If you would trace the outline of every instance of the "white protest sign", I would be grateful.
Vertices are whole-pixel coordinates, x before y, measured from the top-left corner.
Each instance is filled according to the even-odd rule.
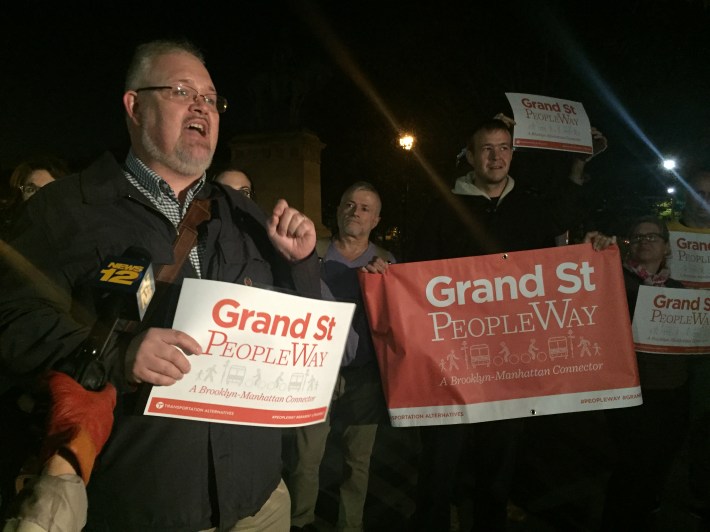
[[[153,386],[144,413],[150,415],[227,423],[266,426],[301,426],[322,422],[326,417],[355,308],[354,304],[311,299],[231,283],[194,279],[184,279],[173,326],[195,338],[205,352],[189,357],[192,369],[182,380],[170,386]]]
[[[686,354],[700,354],[710,352],[710,293],[705,290],[656,287],[642,285],[639,290],[632,325],[633,336],[636,350],[648,353]]]
[[[581,153],[591,155],[593,152],[590,122],[582,104],[578,102],[551,97],[518,93],[505,93],[511,106],[516,124],[514,128],[513,147],[518,148],[537,148]]]
[[[672,278],[681,281],[686,286],[697,288],[710,288],[710,234],[694,232],[671,231],[669,241],[671,252],[669,263]]]

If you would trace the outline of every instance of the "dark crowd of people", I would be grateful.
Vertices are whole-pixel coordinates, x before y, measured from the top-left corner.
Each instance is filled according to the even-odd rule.
[[[131,146],[122,161],[105,152],[90,166],[72,174],[62,160],[47,156],[20,163],[10,178],[11,195],[3,205],[0,281],[0,383],[3,442],[0,477],[4,531],[278,531],[318,530],[316,515],[320,469],[328,441],[337,436],[344,461],[335,529],[345,532],[367,531],[364,515],[372,455],[379,428],[390,421],[358,275],[383,275],[398,259],[371,239],[380,219],[382,199],[370,180],[357,181],[343,191],[336,213],[337,231],[330,237],[317,239],[315,223],[283,199],[268,207],[257,204],[254,187],[260,180],[231,165],[213,165],[221,115],[230,107],[215,87],[200,50],[187,41],[156,41],[138,46],[126,73],[122,100]],[[182,279],[204,279],[267,287],[310,298],[355,303],[355,310],[326,421],[290,429],[141,415],[140,407],[149,387],[175,384],[191,372],[190,354],[200,354],[203,347],[189,334],[172,328]],[[408,261],[443,260],[562,246],[590,212],[586,164],[607,149],[607,138],[592,127],[593,154],[571,158],[568,175],[543,191],[531,190],[511,176],[513,119],[499,115],[474,126],[463,156],[471,170],[454,180],[452,190],[421,215]],[[675,456],[687,447],[690,464],[688,509],[697,519],[699,530],[710,527],[710,353],[666,355],[637,352],[643,405],[603,411],[615,454],[600,524],[602,531],[655,530],[654,520]],[[420,427],[415,511],[407,523],[392,524],[392,530],[447,532],[452,528],[451,506],[460,498],[471,500],[471,531],[506,530],[524,426],[537,420],[527,418]],[[700,165],[689,175],[686,207],[678,220],[662,220],[653,212],[633,220],[620,238],[590,228],[582,238],[592,254],[625,241],[621,264],[631,318],[640,286],[684,288],[668,268],[670,230],[710,235],[710,165]],[[65,363],[83,349],[103,314],[91,287],[104,259],[134,248],[147,249],[156,270],[156,290],[144,321],[117,320],[100,348],[114,361],[99,387],[82,387]],[[190,227],[198,208],[205,217]]]

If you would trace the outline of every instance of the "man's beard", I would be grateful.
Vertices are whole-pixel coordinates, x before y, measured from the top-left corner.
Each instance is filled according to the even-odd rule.
[[[192,176],[201,176],[211,164],[214,152],[210,153],[208,157],[204,158],[196,158],[191,156],[190,152],[181,148],[178,143],[173,153],[166,153],[160,150],[153,141],[147,129],[143,128],[141,131],[141,140],[144,148],[152,158],[166,166],[183,175]]]

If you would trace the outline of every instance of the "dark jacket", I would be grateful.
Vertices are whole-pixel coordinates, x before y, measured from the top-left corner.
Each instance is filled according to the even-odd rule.
[[[684,385],[688,377],[688,357],[683,355],[670,355],[636,352],[637,358],[641,389],[672,389]],[[627,268],[623,268],[623,272],[629,311],[632,321],[634,316],[639,288],[643,283],[642,279]],[[663,286],[670,288],[683,288],[683,283],[669,277]]]
[[[90,284],[107,255],[121,256],[132,245],[149,250],[154,267],[173,262],[172,244],[177,231],[124,176],[121,168],[108,153],[82,173],[62,180],[32,201],[17,227],[21,230],[11,241],[12,252],[3,254],[5,261],[0,279],[0,356],[2,372],[19,377],[35,374],[71,354],[83,340],[96,317]],[[114,430],[96,465],[89,487],[89,530],[195,531],[219,525],[228,526],[259,510],[281,479],[281,430],[136,415],[136,393],[124,393],[119,397]],[[315,254],[295,265],[289,265],[276,254],[265,232],[265,214],[251,201],[233,190],[207,184],[197,197],[211,197],[212,219],[198,228],[206,237],[206,252],[202,267],[202,278],[231,282],[281,287],[309,297],[320,298],[319,265]],[[171,326],[179,289],[166,294],[150,326]],[[188,260],[182,270],[185,277],[196,277]],[[125,390],[119,374],[112,379]]]
[[[513,189],[500,200],[482,196],[451,194],[445,195],[422,220],[422,226],[416,234],[417,242],[413,260],[433,260],[485,255],[495,253],[528,250],[555,246],[555,237],[572,228],[581,221],[585,211],[581,187],[566,180],[549,194],[541,195],[516,183]]]

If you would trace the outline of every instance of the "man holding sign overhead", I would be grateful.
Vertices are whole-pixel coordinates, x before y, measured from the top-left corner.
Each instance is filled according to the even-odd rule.
[[[483,121],[474,130],[465,151],[466,160],[474,170],[457,179],[451,195],[445,196],[450,205],[445,210],[438,204],[436,215],[428,216],[418,235],[419,248],[415,254],[415,260],[447,259],[553,247],[557,237],[579,222],[585,206],[580,191],[582,183],[581,172],[573,171],[567,181],[553,188],[544,198],[519,186],[509,174],[513,153],[512,135],[509,127],[515,122],[505,117]],[[417,509],[414,520],[417,530],[444,531],[449,529],[449,508],[457,478],[457,470],[464,452],[472,457],[474,487],[472,495],[475,530],[506,530],[506,507],[514,471],[517,441],[522,429],[522,419],[510,419],[480,423],[421,427],[423,449],[418,482]],[[610,245],[615,239],[593,232],[584,237],[598,250]],[[598,151],[606,148],[606,140],[599,134]],[[470,438],[475,449],[465,448]]]

